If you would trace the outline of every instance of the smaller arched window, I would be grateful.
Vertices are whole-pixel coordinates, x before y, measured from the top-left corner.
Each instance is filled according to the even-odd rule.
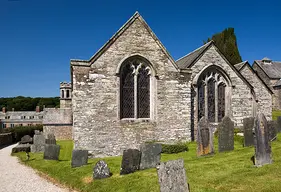
[[[69,98],[70,96],[70,91],[68,90],[66,90],[66,98]]]
[[[62,90],[61,94],[61,98],[64,98],[64,90]]]
[[[120,80],[120,113],[121,118],[150,118],[150,78],[151,70],[147,61],[138,57],[133,57],[128,59],[123,63],[121,67]]]

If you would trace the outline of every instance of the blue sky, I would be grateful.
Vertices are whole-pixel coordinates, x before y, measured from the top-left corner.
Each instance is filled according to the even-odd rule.
[[[39,96],[59,96],[59,82],[70,80],[70,59],[89,59],[136,11],[140,13],[173,57],[177,59],[202,45],[203,40],[228,27],[234,27],[238,42],[239,50],[243,60],[247,60],[251,63],[256,59],[260,59],[266,56],[272,59],[281,61],[280,47],[281,43],[281,4],[278,0],[256,1],[248,0],[222,1],[176,1],[153,1],[149,0],[137,1],[103,1],[37,0],[0,0],[0,70],[1,74],[0,97],[9,97],[21,95],[34,97]]]

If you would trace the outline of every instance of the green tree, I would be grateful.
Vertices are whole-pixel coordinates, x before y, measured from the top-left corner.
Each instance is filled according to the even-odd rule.
[[[212,40],[214,41],[214,43],[218,48],[224,55],[229,62],[234,65],[235,64],[242,62],[242,58],[241,57],[238,49],[236,36],[234,30],[234,28],[228,28],[219,33],[217,33],[212,36],[212,38],[208,38],[207,41],[204,41],[204,44]]]

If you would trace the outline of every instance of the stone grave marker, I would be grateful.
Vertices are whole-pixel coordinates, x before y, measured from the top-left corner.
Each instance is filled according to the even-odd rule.
[[[186,173],[184,167],[184,163],[183,159],[177,159],[179,160],[175,160],[166,162],[162,162],[157,170],[158,176],[158,180],[160,187],[160,192],[188,192],[189,190],[189,186],[187,182]]]
[[[108,166],[105,161],[99,160],[101,161],[98,161],[94,167],[93,172],[93,178],[96,179],[101,179],[110,177],[112,175]]]
[[[56,145],[56,141],[55,136],[54,134],[49,134],[48,133],[47,138],[45,141],[46,144],[52,144]]]
[[[85,165],[87,165],[88,161],[88,150],[75,150],[75,148],[72,152],[72,157],[71,166],[74,167],[79,167]]]
[[[26,135],[22,137],[20,143],[21,144],[25,144],[30,143],[30,145],[33,141],[32,137],[28,135]]]
[[[269,132],[266,118],[265,118],[264,114],[260,113],[256,116],[254,124],[255,135],[254,137],[255,143],[255,165],[257,166],[261,166],[266,164],[270,164],[272,163],[271,154],[271,148],[269,140]]]
[[[138,170],[139,170],[140,164],[141,152],[139,150],[135,149],[128,149],[123,151],[122,161],[120,175],[122,175],[132,173]]]
[[[273,141],[277,139],[277,122],[273,120],[269,121],[268,122],[269,137],[269,141]]]
[[[160,164],[161,154],[162,149],[162,145],[158,143],[152,143],[148,144],[143,144],[140,146],[141,156],[140,165],[140,169],[145,169],[154,168],[158,165]]]
[[[44,153],[44,159],[49,160],[57,160],[59,159],[60,147],[59,145],[46,144],[45,146]]]
[[[247,117],[249,118],[245,118],[243,119],[243,123],[244,139],[244,147],[253,146],[254,146],[254,138],[253,134],[254,122],[254,117]]]
[[[198,124],[197,135],[197,156],[201,156],[205,155],[212,154],[214,153],[213,142],[213,134],[211,130],[210,131],[210,126],[208,120],[205,119],[205,117],[202,117],[199,122]]]
[[[35,134],[33,138],[33,145],[31,145],[31,152],[34,153],[40,152],[44,152],[45,140],[45,136],[41,133],[39,134]]]
[[[280,132],[281,132],[281,116],[278,116],[277,119],[277,131]]]
[[[234,150],[234,122],[227,116],[225,116],[222,120],[222,121],[218,126],[218,151],[221,152]]]
[[[12,153],[25,152],[30,152],[30,146],[32,146],[28,143],[24,144],[20,144],[13,148],[12,149]]]

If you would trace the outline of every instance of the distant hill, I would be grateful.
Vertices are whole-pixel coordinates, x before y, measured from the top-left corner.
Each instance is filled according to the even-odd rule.
[[[36,107],[36,106],[40,106],[40,110],[43,110],[43,106],[48,107],[59,107],[60,103],[60,98],[58,97],[48,97],[50,98],[36,97],[37,98],[19,96],[18,97],[2,98],[0,98],[0,106],[2,111],[2,107],[6,107],[6,110],[10,111],[14,108],[15,111],[35,111]]]
[[[234,28],[228,28],[222,31],[222,32],[214,34],[211,39],[209,37],[207,41],[204,41],[204,44],[212,40],[213,40],[215,44],[218,48],[224,55],[230,63],[234,65],[235,64],[242,62],[242,59],[238,49],[237,43],[237,39],[234,30]]]

